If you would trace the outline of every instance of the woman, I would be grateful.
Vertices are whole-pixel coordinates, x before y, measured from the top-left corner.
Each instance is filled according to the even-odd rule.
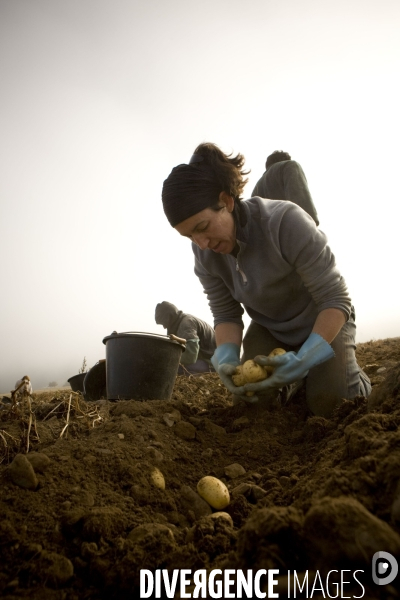
[[[253,400],[306,377],[306,395],[308,406],[314,414],[328,417],[341,399],[370,394],[370,381],[357,364],[355,353],[355,317],[346,285],[337,268],[326,238],[308,214],[292,202],[255,197],[243,202],[240,196],[246,183],[243,156],[225,155],[215,144],[205,143],[197,147],[189,163],[175,167],[164,182],[162,196],[164,211],[171,225],[182,235],[190,239],[195,257],[195,272],[202,284],[213,313],[217,348],[212,358],[212,362],[222,381],[232,393],[245,398],[248,391],[256,392]],[[230,378],[240,360],[243,326],[243,305],[252,320],[243,341],[243,361],[255,357],[258,364],[274,366],[274,374],[266,380],[236,388]],[[267,359],[270,350],[279,346],[286,350],[287,354]]]

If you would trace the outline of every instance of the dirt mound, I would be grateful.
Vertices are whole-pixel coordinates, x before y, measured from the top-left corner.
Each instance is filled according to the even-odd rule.
[[[283,406],[231,405],[230,397],[216,374],[177,378],[171,401],[85,402],[81,395],[63,391],[32,394],[31,411],[27,400],[15,408],[4,402],[0,411],[0,509],[0,593],[4,598],[73,599],[138,598],[140,570],[173,569],[279,569],[279,597],[287,597],[288,571],[308,574],[316,598],[329,597],[323,583],[316,587],[314,577],[324,578],[329,570],[360,570],[359,577],[366,594],[354,579],[346,585],[342,597],[399,599],[396,582],[380,587],[371,580],[371,559],[375,552],[384,550],[400,560],[400,338],[358,344],[358,360],[371,377],[374,386],[370,402],[362,398],[343,402],[330,420],[310,415],[301,393]],[[220,517],[210,517],[211,509],[196,495],[197,482],[207,474],[219,478],[228,486],[231,500]]]

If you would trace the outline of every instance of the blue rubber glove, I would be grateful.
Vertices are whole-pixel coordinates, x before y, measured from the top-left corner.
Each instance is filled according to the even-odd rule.
[[[232,376],[234,373],[236,368],[240,363],[240,347],[234,343],[225,343],[219,346],[218,346],[211,358],[211,362],[226,388],[232,393],[236,395],[240,395],[244,394],[244,386],[239,387],[235,386],[232,380]]]
[[[275,369],[273,374],[266,379],[260,382],[248,384],[244,386],[245,391],[261,392],[273,388],[280,388],[306,377],[310,369],[326,361],[335,356],[333,349],[319,334],[311,333],[297,353],[292,351],[281,355],[272,357],[260,356],[255,357],[254,361],[263,366],[271,366]]]

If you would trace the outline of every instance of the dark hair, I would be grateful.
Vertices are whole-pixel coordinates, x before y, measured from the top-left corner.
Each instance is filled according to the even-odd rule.
[[[233,197],[235,201],[234,217],[237,218],[240,211],[241,194],[248,180],[244,177],[250,172],[243,170],[245,160],[242,154],[233,155],[223,153],[219,147],[212,143],[202,143],[195,149],[194,154],[189,164],[181,164],[174,168],[163,184],[162,197],[164,211],[170,223],[174,227],[179,223],[206,208],[218,209],[219,194],[223,191]]]
[[[268,156],[265,165],[266,168],[278,162],[289,160],[291,160],[291,157],[287,152],[276,150],[273,153]]]
[[[220,191],[224,191],[235,199],[241,200],[241,195],[248,180],[243,177],[251,172],[242,169],[246,160],[243,155],[239,153],[232,158],[232,154],[226,154],[216,145],[212,143],[202,143],[195,149],[194,154],[204,157],[204,162],[212,168],[220,186]]]

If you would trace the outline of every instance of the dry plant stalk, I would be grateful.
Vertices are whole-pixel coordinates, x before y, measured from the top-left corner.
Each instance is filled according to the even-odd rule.
[[[26,441],[22,436],[21,446],[25,446],[25,452],[28,453],[30,446],[30,439],[32,424],[33,423],[34,428],[37,440],[39,441],[39,436],[36,427],[36,419],[32,410],[31,395],[25,392],[24,393],[21,399],[20,408],[18,408],[17,403],[15,398],[15,394],[18,390],[23,384],[23,381],[13,392],[11,392],[13,401],[10,409],[12,414],[16,416],[21,422],[21,424],[26,425],[26,422],[24,412],[24,401],[26,400],[29,411],[29,415],[27,425],[27,430]],[[5,431],[2,432],[6,433]]]
[[[36,441],[40,441],[36,426],[36,418],[32,410],[31,399],[30,395],[27,399],[28,403],[29,412],[28,427],[27,433],[26,448],[26,453],[30,452],[29,451],[30,443],[30,436],[32,425],[33,424],[34,429],[36,436]]]
[[[61,405],[65,404],[65,400],[63,399],[41,420],[43,421],[47,420],[51,414],[55,412]],[[78,396],[79,398],[79,393],[77,392],[71,392],[71,395]],[[79,410],[79,401],[76,408]],[[54,400],[58,399],[57,398],[56,395],[53,399]]]
[[[3,442],[4,446],[4,455],[1,457],[0,462],[1,463],[5,457],[7,453],[8,447],[7,441],[2,432],[0,432],[0,436]]]
[[[15,390],[11,391],[11,395],[12,405],[15,406],[16,404],[16,392],[25,384],[24,379],[18,386]]]
[[[28,428],[27,433],[26,452],[27,453],[29,452],[30,436],[30,432],[32,424],[32,413],[31,400],[29,396],[28,400],[29,414]]]
[[[192,377],[192,375],[185,366],[181,363],[179,365],[183,370],[186,374],[186,376]]]
[[[70,412],[72,396],[72,392],[70,395],[68,406],[68,410],[67,415],[66,424],[62,430],[60,434],[60,438],[62,437],[64,433],[67,429],[69,425]],[[66,436],[67,438],[67,433]]]
[[[0,457],[0,463],[8,456],[10,448],[5,437],[6,436],[8,436],[13,441],[15,446],[18,446],[19,442],[19,441],[10,434],[3,429],[4,430],[0,431],[0,436],[3,442],[4,446],[4,452],[3,456]]]
[[[64,400],[63,400],[44,417],[43,420],[44,421],[60,406],[64,403]]]
[[[42,420],[45,421],[53,414],[60,414],[56,412],[61,408],[60,412],[64,412],[65,407],[67,407],[66,421],[59,436],[60,437],[68,438],[68,432],[73,416],[77,419],[83,419],[89,429],[102,422],[104,419],[99,413],[99,408],[91,403],[90,408],[86,406],[84,401],[81,405],[82,398],[81,393],[72,391],[70,394],[68,404],[66,399],[62,399],[54,408],[52,408]],[[54,397],[53,400],[56,400],[60,398]]]

